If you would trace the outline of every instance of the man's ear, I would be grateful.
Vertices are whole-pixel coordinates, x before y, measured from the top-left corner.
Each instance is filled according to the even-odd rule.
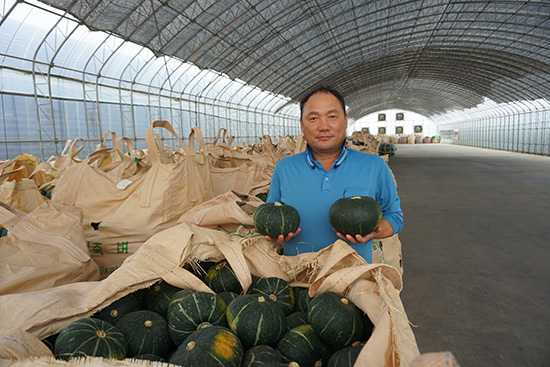
[[[300,127],[303,134],[304,131],[304,126],[302,118],[300,118]]]

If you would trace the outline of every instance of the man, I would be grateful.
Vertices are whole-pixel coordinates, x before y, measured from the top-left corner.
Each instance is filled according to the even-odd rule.
[[[296,208],[301,216],[300,228],[284,237],[274,238],[267,238],[284,246],[284,255],[295,255],[306,252],[315,252],[330,245],[340,238],[352,246],[367,262],[372,263],[372,239],[387,238],[400,231],[403,225],[403,214],[400,208],[400,202],[391,172],[383,159],[376,155],[369,154],[346,148],[346,132],[348,121],[344,99],[338,92],[329,88],[323,87],[310,92],[300,103],[301,114],[300,121],[301,129],[307,144],[306,151],[283,159],[277,163],[272,176],[267,202],[278,201]],[[383,211],[381,223],[375,231],[365,236],[345,236],[333,230],[329,221],[329,211],[332,204],[340,197],[369,196],[379,201]]]

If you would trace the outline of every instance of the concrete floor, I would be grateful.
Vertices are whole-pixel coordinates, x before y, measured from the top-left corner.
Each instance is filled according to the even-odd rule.
[[[390,158],[390,166],[396,177],[406,223],[399,237],[403,245],[404,287],[401,296],[421,352],[452,351],[462,367],[525,366],[550,366],[550,158],[538,156],[445,144],[397,145],[397,154]]]

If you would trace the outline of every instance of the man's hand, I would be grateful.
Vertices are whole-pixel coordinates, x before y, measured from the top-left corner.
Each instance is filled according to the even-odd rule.
[[[291,233],[288,233],[286,236],[280,235],[276,238],[271,237],[267,236],[264,236],[268,241],[275,242],[282,246],[283,242],[288,241],[293,237],[300,233],[301,229],[299,227],[295,232]]]
[[[378,227],[371,233],[364,236],[358,234],[354,237],[350,235],[344,235],[336,231],[338,237],[343,240],[350,243],[355,244],[360,243],[364,243],[372,239],[380,239],[389,237],[393,235],[393,229],[389,223],[384,219],[382,219]]]

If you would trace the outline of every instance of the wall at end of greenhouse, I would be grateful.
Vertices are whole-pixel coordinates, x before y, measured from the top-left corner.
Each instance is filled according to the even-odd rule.
[[[442,123],[439,127],[439,133],[443,143],[455,144],[539,155],[550,156],[550,109],[546,109],[501,115],[486,116],[456,121],[452,123]]]

